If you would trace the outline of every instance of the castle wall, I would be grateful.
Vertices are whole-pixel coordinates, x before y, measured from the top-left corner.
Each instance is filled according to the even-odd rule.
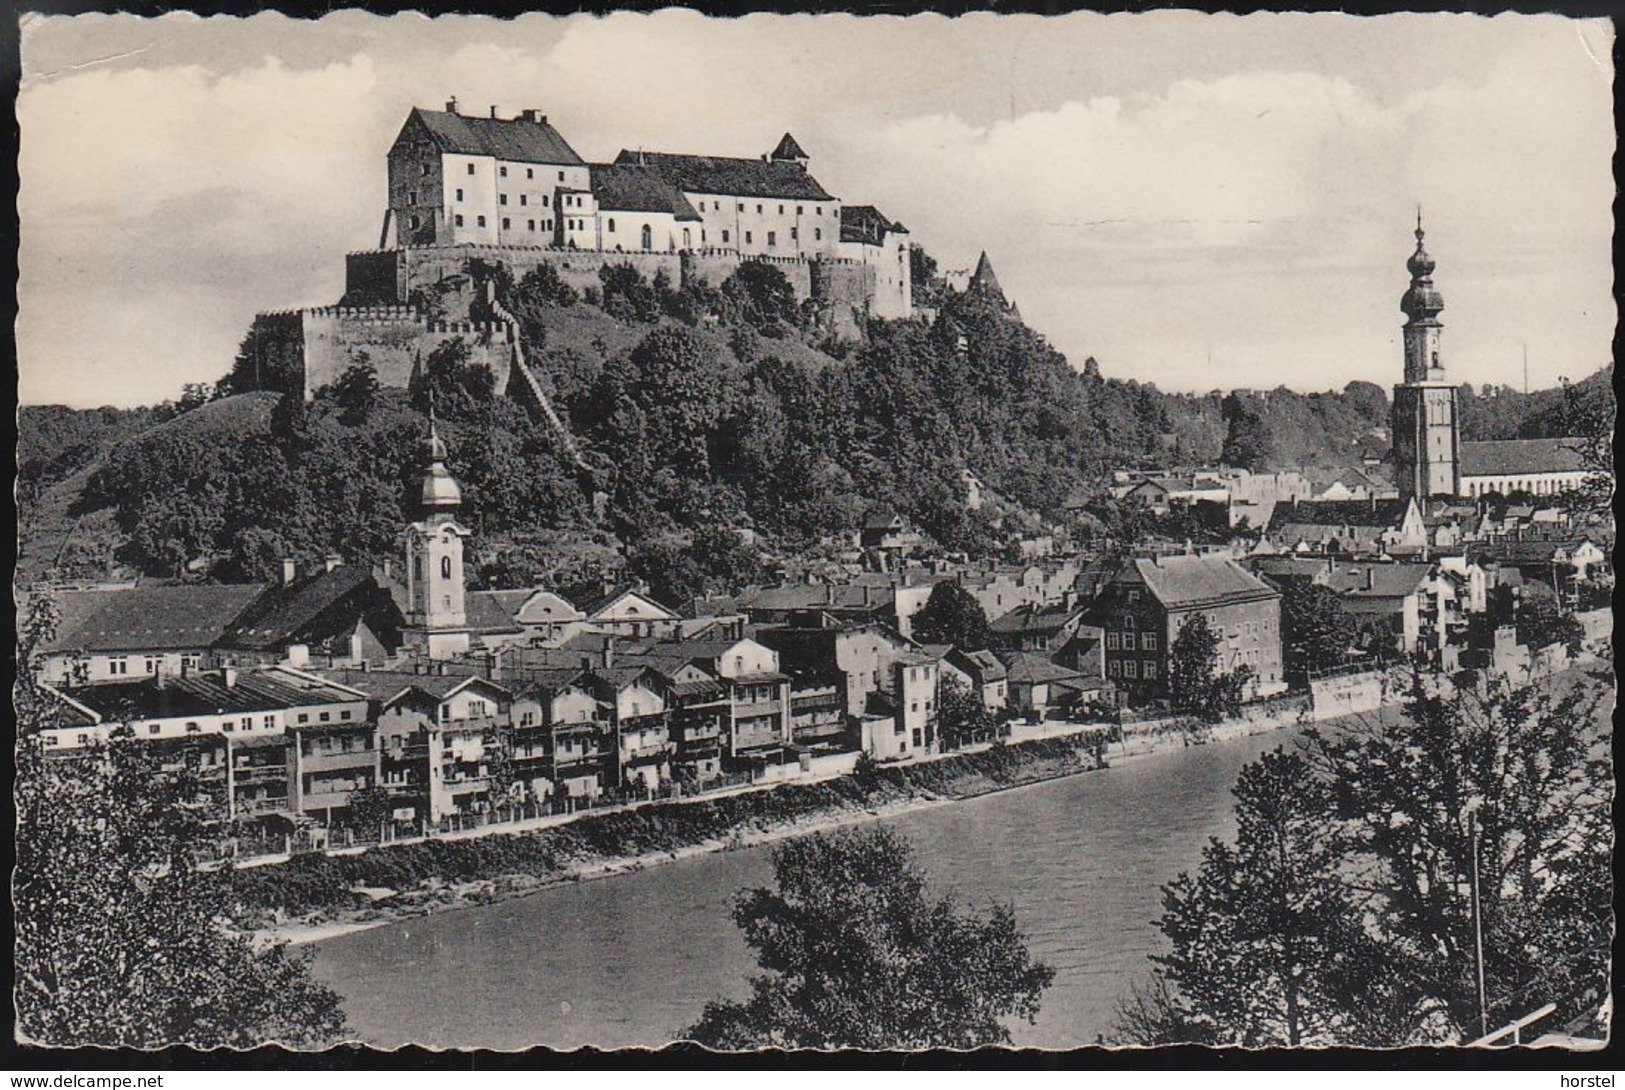
[[[308,401],[320,387],[332,383],[364,353],[376,370],[380,386],[406,388],[417,361],[452,339],[461,337],[470,349],[469,363],[487,365],[501,382],[509,371],[513,333],[510,326],[500,323],[426,321],[406,305],[364,307],[334,306],[256,316],[254,331],[256,352],[261,361],[261,388],[283,392],[299,391]]]
[[[341,305],[363,307],[398,305],[406,302],[404,283],[405,267],[398,250],[357,251],[346,255],[346,284]]]

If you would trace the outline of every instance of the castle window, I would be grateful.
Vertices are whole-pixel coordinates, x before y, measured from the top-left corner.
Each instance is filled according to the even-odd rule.
[[[745,209],[744,203],[736,203],[736,211],[742,213]]]
[[[152,723],[148,725],[149,734],[158,734],[161,730],[160,724],[156,723]]]
[[[781,204],[778,207],[778,214],[783,216],[785,206]]]
[[[499,194],[499,205],[507,205],[507,194]]]
[[[475,164],[471,163],[466,164],[466,173],[473,176],[476,172]]]
[[[815,241],[821,241],[821,228],[815,228]]]
[[[533,179],[534,175],[533,168],[526,168],[526,179]]]
[[[452,577],[452,564],[450,556],[445,556],[441,558],[440,566],[442,578],[449,579]]]
[[[792,241],[797,240],[798,236],[797,228],[792,227],[790,230],[790,237]]]
[[[823,213],[823,207],[819,206],[815,208],[815,213],[821,217]]]
[[[464,227],[464,218],[462,214],[456,214],[454,217],[454,223],[456,227]]]
[[[727,244],[730,240],[730,231],[727,229],[722,229],[722,242]]]
[[[407,204],[414,205],[417,203],[417,191],[409,191],[407,195]]]
[[[756,214],[762,214],[763,210],[763,206],[760,204],[756,204]]]
[[[499,176],[504,178],[508,176],[508,171],[506,166],[500,166],[499,169]]]
[[[476,225],[482,228],[486,226],[486,217],[482,215],[476,216]]]
[[[776,232],[770,230],[767,234],[767,245],[771,247],[776,245]]]
[[[533,218],[532,220],[527,220],[527,230],[533,232],[536,230],[536,222]]]
[[[751,231],[746,231],[745,233],[744,240],[746,244],[751,244],[753,240]]]
[[[501,221],[501,229],[505,231],[510,229],[510,218],[504,217]]]
[[[526,206],[528,202],[527,199],[527,195],[521,194],[519,198],[519,204],[522,206]]]
[[[613,218],[607,219],[607,230],[610,234],[615,232],[615,222]]]
[[[420,175],[427,178],[431,172],[431,164],[427,163],[422,163],[420,166]]]
[[[565,179],[565,175],[564,171],[558,171],[558,181],[563,182]]]
[[[416,229],[420,227],[420,217],[414,214],[409,217],[410,228]]]
[[[804,214],[804,210],[803,206],[796,206],[796,214],[799,216]]]
[[[542,203],[543,207],[550,207],[550,197],[547,195],[542,195]]]
[[[455,190],[455,200],[461,203],[464,199],[464,190],[460,188]]]

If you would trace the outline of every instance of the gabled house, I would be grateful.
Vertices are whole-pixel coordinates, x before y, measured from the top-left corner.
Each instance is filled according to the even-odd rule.
[[[1389,500],[1315,501],[1276,504],[1264,538],[1278,550],[1289,552],[1343,555],[1380,555],[1409,550],[1420,551],[1428,546],[1427,528],[1414,498]]]
[[[1091,621],[1104,630],[1106,677],[1135,700],[1153,699],[1166,693],[1170,650],[1181,629],[1196,615],[1203,615],[1219,638],[1217,669],[1225,673],[1245,666],[1252,675],[1251,695],[1266,695],[1283,689],[1279,593],[1228,557],[1213,555],[1185,555],[1131,559],[1121,564],[1090,608]]]
[[[332,557],[320,568],[302,576],[288,563],[282,583],[266,589],[226,629],[216,644],[219,659],[239,665],[284,661],[332,665],[382,661],[392,656],[401,645],[404,618],[389,590],[380,584],[369,569],[341,563]]]
[[[998,648],[1022,651],[1056,652],[1071,639],[1083,621],[1084,607],[1069,601],[1051,606],[1021,606],[989,622],[989,629]]]
[[[59,619],[54,636],[36,650],[36,667],[42,680],[58,685],[125,681],[162,674],[177,675],[213,665],[214,649],[240,615],[267,590],[263,584],[219,585],[147,586],[110,590],[64,591],[57,596]]]
[[[582,607],[587,626],[596,631],[622,637],[660,639],[677,635],[681,626],[680,616],[659,603],[637,586],[627,584],[613,588]]]
[[[980,696],[986,709],[996,714],[1001,712],[1011,703],[1007,670],[1003,663],[991,650],[964,651],[954,647],[943,658],[942,672],[944,677],[955,677]]]

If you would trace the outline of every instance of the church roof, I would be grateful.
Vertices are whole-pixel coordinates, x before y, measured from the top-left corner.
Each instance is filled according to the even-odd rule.
[[[1560,438],[1461,442],[1460,447],[1460,467],[1462,476],[1504,476],[1585,471],[1584,461],[1576,449],[1577,440]]]
[[[841,229],[840,238],[842,242],[862,243],[880,245],[886,233],[907,233],[900,224],[890,221],[872,205],[846,205],[841,208]]]
[[[706,193],[736,196],[830,201],[834,199],[801,164],[790,161],[734,158],[622,150],[615,160],[616,165],[643,165],[658,171],[668,181],[688,193]]]
[[[513,162],[527,162],[575,166],[586,164],[550,124],[542,120],[466,117],[455,113],[415,108],[411,116],[421,122],[435,145],[442,153],[489,156]]]
[[[601,210],[608,211],[668,213],[681,221],[699,221],[701,217],[679,188],[653,168],[632,163],[593,164],[590,172],[592,192]]]

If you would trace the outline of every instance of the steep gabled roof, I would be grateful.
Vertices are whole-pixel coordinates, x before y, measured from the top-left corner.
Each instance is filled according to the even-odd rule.
[[[772,160],[806,160],[810,158],[797,142],[787,131],[770,155]]]
[[[592,192],[599,208],[607,212],[646,212],[670,214],[680,221],[698,221],[702,218],[680,189],[654,168],[633,163],[593,164],[590,171]]]
[[[976,292],[1003,300],[1005,297],[987,254],[984,250],[980,255],[977,265],[970,280],[967,290]]]
[[[840,241],[844,242],[880,245],[887,233],[907,233],[901,225],[891,221],[871,205],[845,205],[840,209],[841,217]]]
[[[1529,439],[1461,442],[1459,454],[1461,475],[1466,476],[1506,476],[1585,471],[1585,463],[1575,448],[1578,441],[1573,439]]]
[[[379,586],[368,569],[352,565],[339,565],[331,570],[318,572],[289,584],[269,587],[231,624],[219,643],[225,647],[276,651],[292,643],[319,643],[352,631],[357,620],[375,620],[374,633],[387,640],[402,621],[387,590]]]
[[[408,127],[416,120],[426,130],[431,140],[441,153],[489,156],[508,161],[583,167],[586,163],[550,124],[540,120],[466,117],[455,113],[414,108],[408,120]]]
[[[1000,655],[1006,667],[1008,680],[1013,683],[1024,684],[1036,684],[1075,679],[1082,676],[1080,672],[1056,663],[1045,656],[1028,652],[1011,652]]]
[[[263,584],[194,585],[63,592],[58,599],[60,617],[55,637],[39,650],[46,652],[68,651],[165,650],[204,649],[216,643],[236,619],[266,589]]]
[[[487,634],[516,633],[524,630],[514,617],[514,612],[530,596],[528,591],[485,591],[477,590],[468,592],[465,599],[467,625],[476,633]]]
[[[686,193],[701,193],[733,196],[828,201],[834,199],[801,164],[790,162],[621,150],[615,161],[617,165],[642,165],[652,168]]]

